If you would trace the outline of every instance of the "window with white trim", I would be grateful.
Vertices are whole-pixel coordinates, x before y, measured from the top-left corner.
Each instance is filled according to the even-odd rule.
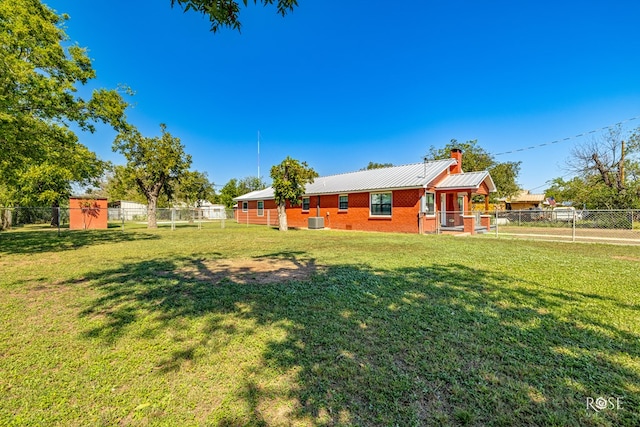
[[[264,201],[257,201],[257,216],[264,216]]]
[[[242,212],[248,212],[248,203],[247,201],[243,201],[242,204]]]
[[[347,210],[348,208],[348,195],[344,194],[346,195],[339,195],[339,210]]]
[[[434,215],[435,213],[435,194],[430,192],[426,192],[423,197],[422,199],[423,203],[422,208],[422,212],[423,212],[428,215]]]
[[[303,197],[302,200],[302,211],[309,211],[310,205],[310,198],[308,197]]]
[[[370,216],[391,216],[392,212],[392,192],[387,192],[385,193],[370,193]]]

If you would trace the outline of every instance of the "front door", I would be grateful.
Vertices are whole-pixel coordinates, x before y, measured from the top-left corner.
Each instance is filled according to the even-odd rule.
[[[446,200],[446,193],[442,193],[440,196],[441,202],[440,214],[441,220],[441,226],[446,227],[447,225],[447,218],[446,209],[447,205]]]

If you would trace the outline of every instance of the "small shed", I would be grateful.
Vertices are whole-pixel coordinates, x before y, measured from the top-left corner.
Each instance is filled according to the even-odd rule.
[[[106,198],[71,197],[69,200],[69,228],[73,230],[100,229],[107,229],[108,223],[108,206]]]

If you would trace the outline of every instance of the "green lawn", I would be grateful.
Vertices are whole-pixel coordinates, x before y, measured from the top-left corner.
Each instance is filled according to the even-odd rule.
[[[58,233],[28,228],[0,235],[0,425],[234,425],[371,425],[640,426],[640,247],[495,239],[299,230],[281,233],[269,228],[228,224],[225,229],[121,230]],[[622,406],[598,411],[586,404],[598,398],[618,399]]]

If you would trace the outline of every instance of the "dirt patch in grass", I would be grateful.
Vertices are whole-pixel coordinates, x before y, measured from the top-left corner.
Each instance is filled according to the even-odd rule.
[[[619,260],[628,261],[640,262],[640,257],[626,256],[614,256],[611,258]]]
[[[281,283],[289,281],[306,281],[320,269],[313,260],[305,261],[286,259],[270,259],[260,258],[255,259],[211,260],[201,260],[180,270],[180,273],[194,279],[211,282],[215,284],[227,281],[243,284],[264,284]]]

